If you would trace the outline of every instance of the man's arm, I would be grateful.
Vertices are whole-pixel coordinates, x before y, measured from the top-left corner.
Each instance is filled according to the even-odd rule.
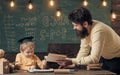
[[[94,32],[93,32],[90,38],[91,38],[91,43],[92,47],[91,45],[91,50],[90,55],[89,52],[90,50],[87,48],[89,48],[87,42],[85,40],[81,41],[82,45],[81,43],[81,48],[76,58],[71,60],[73,61],[72,62],[76,64],[85,65],[92,63],[98,63],[101,56],[101,53],[103,49],[105,41],[105,33],[101,31],[96,31]]]

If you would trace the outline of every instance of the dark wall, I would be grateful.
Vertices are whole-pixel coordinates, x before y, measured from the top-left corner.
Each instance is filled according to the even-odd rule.
[[[112,19],[112,27],[118,34],[120,37],[120,0],[112,0],[112,11],[117,15],[116,19]]]

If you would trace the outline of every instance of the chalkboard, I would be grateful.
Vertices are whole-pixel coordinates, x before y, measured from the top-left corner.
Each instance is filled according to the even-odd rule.
[[[49,43],[80,43],[80,42],[76,35],[74,31],[71,23],[68,19],[67,17],[70,12],[75,9],[80,7],[82,3],[82,0],[55,0],[55,7],[52,7],[54,8],[48,6],[48,1],[50,0],[32,0],[34,7],[34,9],[32,10],[28,10],[26,7],[28,0],[15,0],[16,4],[17,5],[13,8],[10,8],[9,4],[10,0],[0,0],[0,48],[1,48],[8,52],[18,52],[19,50],[19,44],[16,42],[21,38],[27,36],[34,36],[35,48],[35,52],[46,52]],[[107,0],[108,4],[108,6],[104,8],[103,9],[100,5],[100,0],[88,0],[89,2],[89,4],[87,8],[90,9],[94,19],[100,20],[110,25],[110,18],[109,20],[111,5],[111,0]],[[56,16],[54,15],[57,8],[60,8],[62,12],[62,17],[58,18],[54,17]]]

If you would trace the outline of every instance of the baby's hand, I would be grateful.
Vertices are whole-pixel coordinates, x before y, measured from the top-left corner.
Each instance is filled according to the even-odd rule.
[[[47,61],[46,60],[42,60],[42,64],[41,69],[45,69],[46,67]]]
[[[34,69],[35,69],[35,66],[31,66],[30,65],[29,70]]]
[[[47,64],[47,61],[46,60],[42,60],[42,64],[45,65]]]

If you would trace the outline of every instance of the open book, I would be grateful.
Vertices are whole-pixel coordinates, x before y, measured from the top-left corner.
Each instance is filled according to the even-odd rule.
[[[57,60],[66,60],[64,59],[68,56],[60,54],[49,53],[46,59],[46,61],[51,62],[57,62]]]

